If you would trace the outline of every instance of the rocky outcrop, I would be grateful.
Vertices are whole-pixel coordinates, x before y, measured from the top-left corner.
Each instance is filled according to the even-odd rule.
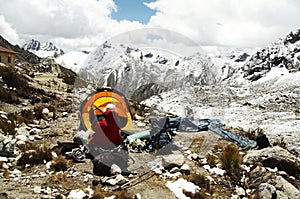
[[[248,152],[245,156],[243,160],[245,164],[254,164],[261,163],[263,166],[273,168],[277,167],[278,169],[279,170],[284,171],[288,174],[299,178],[300,172],[300,167],[299,160],[288,151],[278,146],[274,146],[276,147],[271,147],[259,150],[252,150]]]
[[[251,81],[255,81],[261,78],[267,73],[274,67],[284,67],[291,72],[296,72],[300,70],[299,64],[297,64],[298,60],[297,59],[297,55],[300,51],[300,28],[299,30],[294,31],[289,34],[284,38],[279,40],[272,45],[266,48],[264,48],[256,52],[243,67],[244,77]]]

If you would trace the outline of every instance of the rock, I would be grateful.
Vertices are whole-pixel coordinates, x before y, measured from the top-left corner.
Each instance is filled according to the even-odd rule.
[[[238,187],[238,185],[235,189],[235,194],[239,196],[240,198],[244,196],[246,196],[246,194],[245,190],[241,187]]]
[[[8,120],[7,114],[0,114],[0,117],[6,120]]]
[[[9,158],[5,157],[0,156],[0,162],[8,162],[8,159]]]
[[[272,185],[267,183],[263,183],[259,185],[259,191],[260,199],[269,199],[276,198],[276,188]]]
[[[176,173],[180,171],[181,170],[177,167],[173,167],[170,171],[170,173]]]
[[[275,180],[274,179],[275,183],[275,187],[282,191],[285,195],[291,198],[300,198],[300,191],[290,183],[281,176],[277,176]]]
[[[3,199],[9,199],[8,194],[6,193],[0,193],[0,198]]]
[[[0,169],[9,169],[10,166],[5,162],[1,162],[0,160]]]
[[[17,135],[16,138],[17,141],[22,141],[26,142],[28,139],[29,138],[25,135],[24,135],[20,134],[22,135]]]
[[[142,197],[140,193],[136,193],[138,194],[135,194],[134,199],[142,199]]]
[[[43,138],[43,137],[39,135],[35,135],[34,138],[36,140],[42,140]]]
[[[18,135],[28,135],[29,132],[27,127],[18,127],[20,128],[16,128],[16,131]]]
[[[28,132],[30,136],[31,135],[37,135],[42,131],[40,129],[34,128],[32,129]]]
[[[20,140],[16,142],[16,146],[21,147],[26,145],[26,143],[24,141]]]
[[[8,138],[0,133],[0,142],[4,141],[4,140],[8,139]]]
[[[34,189],[33,187],[32,191],[37,194],[41,194],[42,192],[42,187],[40,186],[34,186]]]
[[[7,115],[7,113],[3,111],[0,111],[0,115]]]
[[[122,172],[121,168],[117,165],[116,164],[112,164],[111,168],[110,169],[110,174],[113,175],[121,174]]]
[[[55,114],[52,112],[51,111],[48,115],[48,118],[54,118]]]
[[[163,164],[164,167],[167,168],[180,167],[184,164],[185,160],[184,155],[180,154],[169,154],[171,155],[167,155],[163,156],[162,160]]]
[[[278,146],[274,146],[276,147],[270,147],[263,149],[259,150],[251,150],[244,156],[243,161],[246,164],[250,165],[254,165],[258,163],[259,162],[263,164],[263,166],[273,168],[277,167],[278,169],[279,170],[284,171],[290,175],[295,176],[299,175],[300,171],[300,164],[296,157],[293,155],[288,151]]]
[[[0,141],[0,156],[9,157],[13,155],[14,154],[14,150],[15,142],[14,140],[4,139],[6,140]]]
[[[120,174],[116,176],[115,181],[116,179],[116,184],[119,185],[121,185],[127,183],[128,181],[125,177]]]
[[[45,108],[42,110],[42,114],[48,115],[50,112],[51,111],[47,108]]]
[[[189,155],[188,158],[188,159],[192,160],[196,160],[194,161],[198,160],[199,156],[197,155],[199,154],[193,153]]]
[[[67,117],[68,116],[68,112],[62,112],[62,117]]]
[[[182,165],[180,169],[183,174],[189,175],[190,173],[190,169],[189,165],[187,165],[186,163]]]
[[[30,141],[34,141],[36,139],[32,136],[29,136],[28,139]]]
[[[111,185],[111,186],[115,186],[117,183],[118,182],[114,179],[108,179],[104,181],[104,184]]]

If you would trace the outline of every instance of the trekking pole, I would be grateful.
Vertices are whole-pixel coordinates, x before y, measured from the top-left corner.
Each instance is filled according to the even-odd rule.
[[[126,187],[127,186],[128,186],[127,188],[131,187],[137,184],[142,182],[143,181],[148,179],[155,175],[154,173],[147,178],[143,180],[142,180],[139,182],[135,184],[132,184],[132,182],[136,181],[142,177],[145,176],[151,172],[153,171],[150,170],[146,172],[145,172],[137,177],[131,180],[124,184],[119,186],[115,189],[112,191],[120,190]]]

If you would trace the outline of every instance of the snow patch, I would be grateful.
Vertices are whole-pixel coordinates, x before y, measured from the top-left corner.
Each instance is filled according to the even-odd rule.
[[[167,181],[166,185],[175,195],[178,199],[190,199],[190,197],[188,197],[182,192],[184,191],[195,194],[197,192],[200,190],[200,187],[191,182],[189,182],[186,180],[182,178],[181,178],[176,181],[172,182],[173,181]]]

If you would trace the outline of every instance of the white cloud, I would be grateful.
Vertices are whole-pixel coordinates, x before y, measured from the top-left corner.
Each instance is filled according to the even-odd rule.
[[[265,46],[279,37],[282,37],[290,31],[300,27],[300,5],[297,0],[279,0],[275,1],[271,0],[189,0],[182,1],[165,0],[159,0],[146,4],[150,8],[158,11],[155,16],[151,16],[149,26],[162,27],[177,31],[188,36],[201,44],[218,45],[243,46]]]
[[[7,23],[4,17],[5,16],[0,15],[0,35],[4,35],[6,36],[5,39],[9,40],[11,43],[16,44],[18,43],[20,38],[19,37],[15,29],[12,28],[10,24]]]
[[[80,49],[98,46],[103,42],[121,33],[146,27],[156,27],[168,29],[182,34],[200,44],[209,45],[252,46],[263,46],[267,45],[276,39],[285,35],[290,31],[300,27],[300,5],[299,0],[211,0],[157,0],[150,3],[145,3],[148,7],[157,11],[155,15],[151,17],[150,21],[146,26],[140,23],[124,20],[119,22],[111,18],[112,12],[118,10],[113,0],[9,0],[0,0],[0,12],[2,16],[0,19],[0,34],[11,42],[19,42],[30,39],[37,39],[43,41],[52,41],[58,46],[66,50],[76,49]]]
[[[0,12],[4,14],[7,22],[13,25],[21,38],[28,40],[33,38],[44,41],[54,41],[59,47],[70,49],[86,47],[93,45],[99,46],[103,41],[117,34],[143,26],[141,23],[124,21],[119,22],[111,18],[111,13],[116,10],[116,6],[112,0],[102,0],[98,1],[94,0],[85,0],[84,2],[81,0],[12,0],[8,1],[4,0],[0,0],[1,5]],[[5,34],[3,35],[7,37],[9,35]]]

